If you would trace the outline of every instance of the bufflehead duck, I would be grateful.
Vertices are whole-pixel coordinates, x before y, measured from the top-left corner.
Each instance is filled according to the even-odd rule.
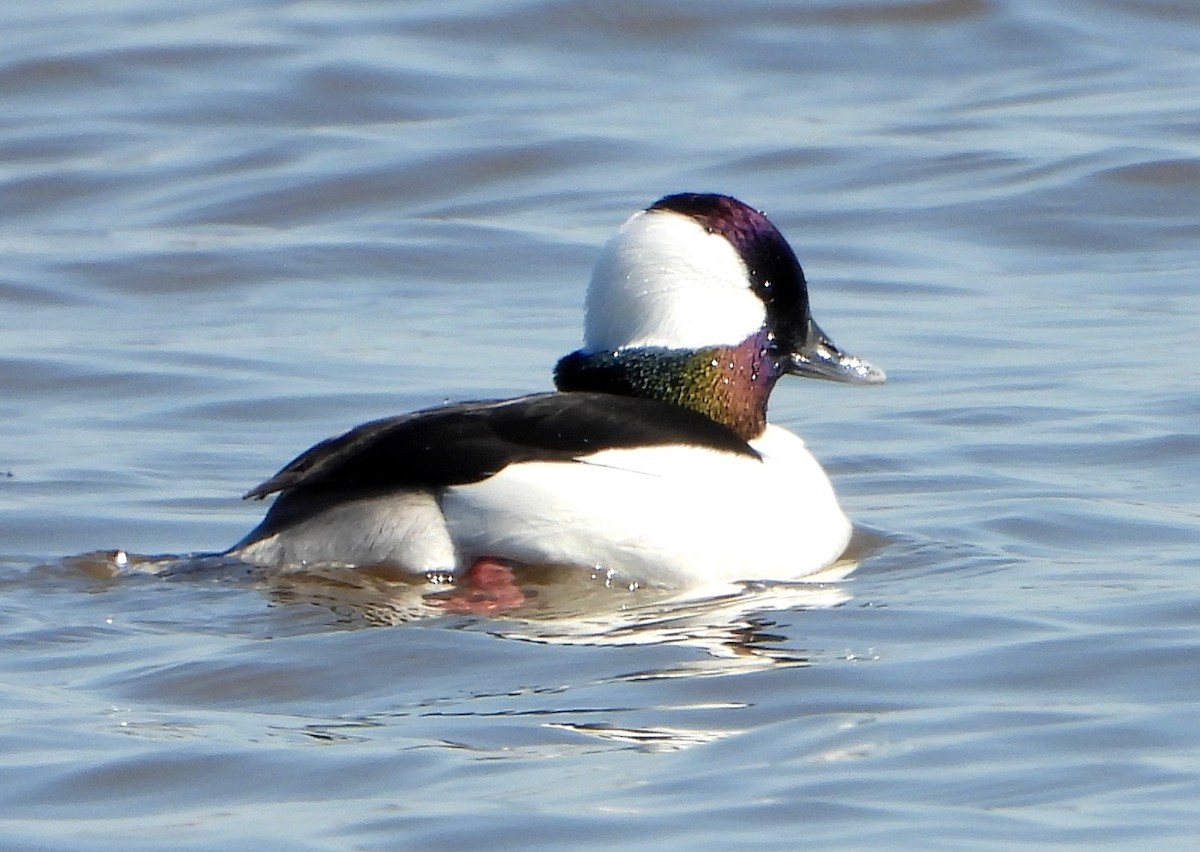
[[[811,318],[804,274],[789,244],[763,214],[726,195],[676,193],[633,215],[602,251],[587,292],[584,346],[557,362],[554,392],[439,407],[367,423],[315,445],[244,496],[256,499],[279,493],[262,522],[226,554],[253,564],[338,563],[381,566],[416,575],[460,575],[479,561],[578,567],[611,572],[644,584],[683,587],[747,580],[798,579],[827,567],[843,553],[852,532],[825,473],[798,436],[766,421],[768,398],[777,379],[786,374],[871,385],[886,380],[883,371],[837,348]]]

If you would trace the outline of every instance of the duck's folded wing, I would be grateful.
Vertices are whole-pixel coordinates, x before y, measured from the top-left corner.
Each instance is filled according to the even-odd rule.
[[[301,488],[341,490],[395,487],[444,487],[481,481],[511,464],[532,460],[569,461],[604,449],[675,444],[695,445],[722,451],[757,456],[756,452],[730,429],[694,411],[661,401],[600,393],[576,392],[538,394],[508,400],[460,403],[370,422],[309,448],[272,477],[243,495],[248,499]]]

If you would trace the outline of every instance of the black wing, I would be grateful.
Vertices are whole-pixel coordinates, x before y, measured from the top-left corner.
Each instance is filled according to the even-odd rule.
[[[759,457],[756,451],[727,427],[689,409],[656,400],[601,393],[573,392],[536,394],[510,400],[460,403],[366,423],[308,449],[272,477],[247,493],[244,498],[258,498],[299,488],[365,490],[388,487],[443,487],[480,481],[514,463],[538,460],[567,461],[605,449],[652,445],[684,444]]]

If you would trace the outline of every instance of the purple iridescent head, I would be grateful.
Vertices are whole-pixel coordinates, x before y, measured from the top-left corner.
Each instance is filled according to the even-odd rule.
[[[700,350],[718,346],[736,346],[752,337],[766,338],[781,372],[845,382],[878,383],[885,379],[883,372],[865,361],[840,351],[811,319],[805,275],[793,251],[775,226],[760,212],[727,195],[686,193],[667,196],[630,218],[604,250],[596,266],[587,297],[584,353],[612,352],[645,347]]]

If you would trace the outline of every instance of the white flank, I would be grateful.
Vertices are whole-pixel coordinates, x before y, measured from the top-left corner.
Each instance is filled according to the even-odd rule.
[[[525,562],[611,568],[648,584],[682,586],[723,581],[799,579],[830,565],[844,552],[852,528],[839,508],[827,477],[798,437],[773,426],[754,444],[763,452],[763,460],[687,446],[602,451],[577,463],[531,463],[514,465],[483,482],[448,490],[441,504],[461,562],[487,555]]]
[[[252,564],[348,563],[359,565],[391,563],[410,573],[449,572],[456,568],[455,549],[447,531],[435,498],[425,491],[397,491],[389,495],[334,503],[307,520],[244,547],[231,549],[231,553]]]

